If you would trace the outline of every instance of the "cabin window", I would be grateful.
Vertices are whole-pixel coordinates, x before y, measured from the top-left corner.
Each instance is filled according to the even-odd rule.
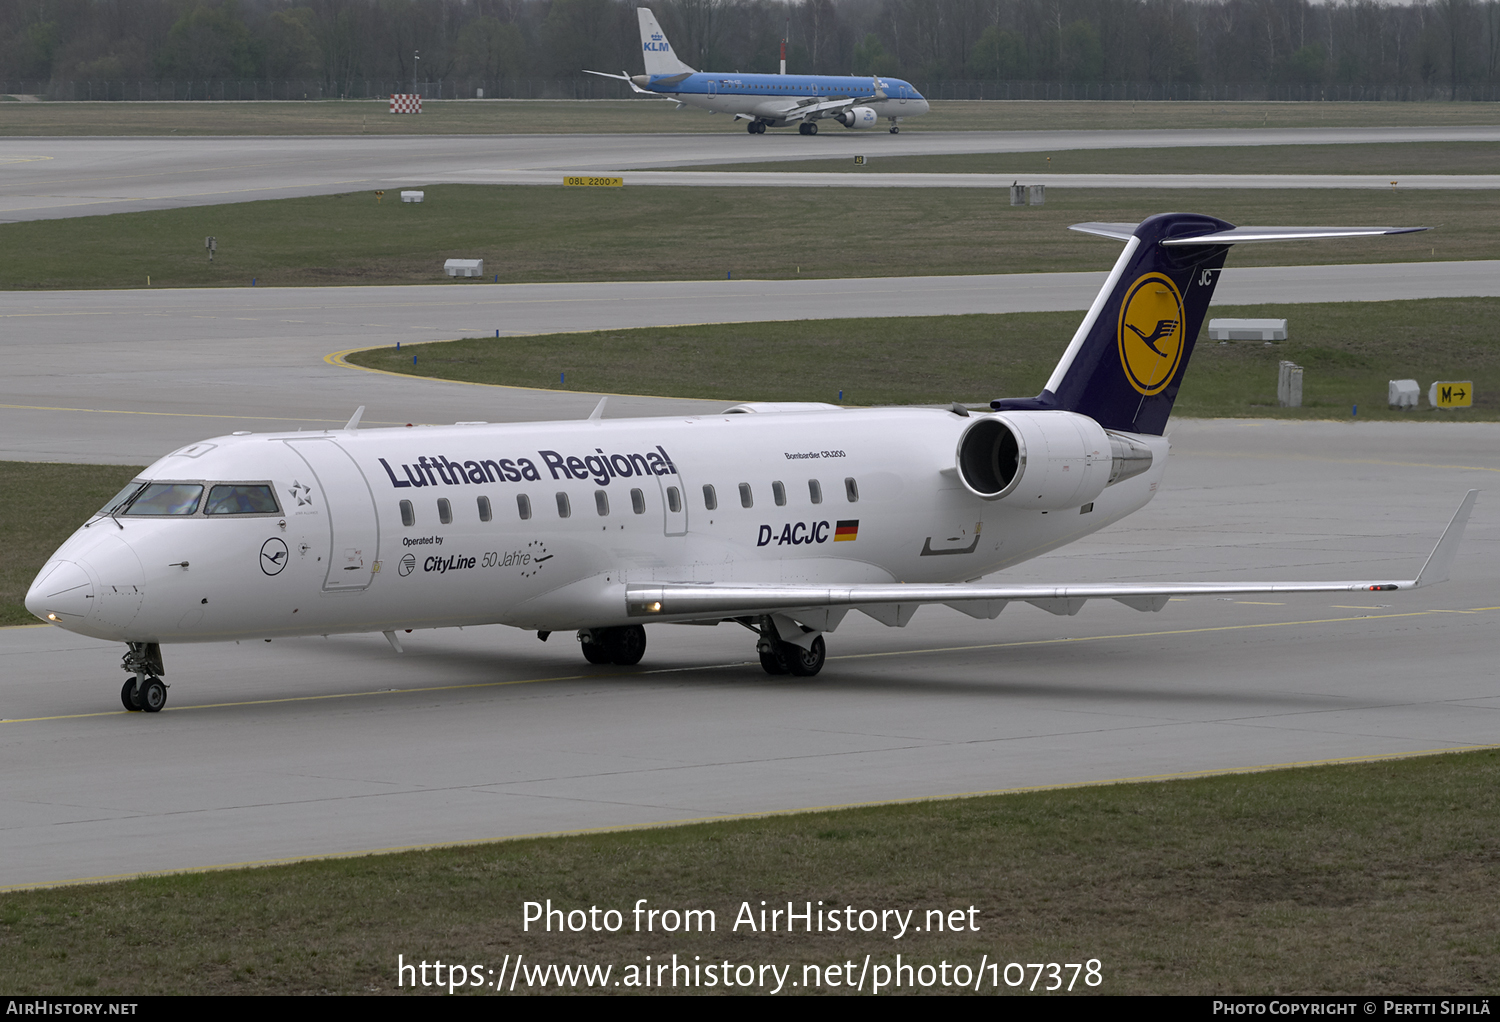
[[[640,488],[630,490],[631,496],[633,514],[639,515],[644,514],[646,509],[644,493]]]
[[[204,512],[209,515],[230,514],[277,514],[279,509],[271,486],[267,484],[249,485],[228,484],[211,486]]]
[[[490,522],[493,516],[490,499],[486,496],[479,496],[477,500],[478,513],[481,522]]]
[[[530,500],[528,494],[517,494],[517,498],[518,515],[521,520],[529,520],[532,516],[532,509]]]
[[[682,506],[679,492],[676,487],[667,487],[667,499],[669,511],[675,514],[681,512]]]
[[[596,512],[600,516],[609,516],[609,502],[607,492],[601,489],[595,491]]]
[[[738,488],[742,507],[750,509],[753,505],[753,496],[751,488],[748,483],[741,483]]]
[[[856,480],[852,477],[847,477],[844,481],[847,502],[853,503],[859,501],[859,494]]]
[[[772,485],[773,499],[776,506],[785,506],[787,501],[784,484],[780,481],[774,481]]]
[[[402,500],[399,505],[400,509],[400,515],[403,526],[408,527],[414,526],[415,522],[414,508],[410,500]]]
[[[130,503],[122,513],[128,516],[156,515],[171,516],[193,515],[197,510],[204,488],[199,484],[173,483],[150,483]]]
[[[814,479],[808,479],[808,485],[811,504],[818,505],[822,503],[823,498],[820,481]]]
[[[567,519],[571,514],[570,502],[568,496],[565,492],[556,492],[556,501],[559,518]]]
[[[705,484],[703,487],[703,495],[705,507],[708,511],[716,510],[717,504],[716,492],[712,484]]]
[[[446,498],[438,498],[437,505],[440,523],[444,525],[452,524],[452,511],[450,501]]]

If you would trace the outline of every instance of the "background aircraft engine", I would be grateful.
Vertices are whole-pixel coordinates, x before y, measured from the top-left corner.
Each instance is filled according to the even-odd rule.
[[[1005,500],[1007,505],[1050,512],[1077,507],[1094,500],[1108,484],[1147,471],[1152,461],[1148,446],[1107,432],[1088,416],[1062,411],[1018,412],[980,418],[963,433],[957,449],[958,477],[973,494],[988,500]]]
[[[835,119],[848,128],[867,128],[874,127],[878,123],[879,117],[873,109],[868,107],[854,107],[834,115]]]

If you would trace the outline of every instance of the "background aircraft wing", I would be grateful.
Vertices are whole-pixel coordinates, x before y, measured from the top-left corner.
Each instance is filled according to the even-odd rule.
[[[1140,611],[1159,611],[1173,596],[1404,590],[1422,587],[1446,580],[1478,491],[1469,490],[1417,578],[1298,582],[1182,583],[1149,585],[1092,584],[1066,585],[1003,585],[960,583],[926,584],[860,584],[833,586],[794,584],[633,583],[625,586],[628,615],[639,618],[734,617],[782,613],[814,628],[830,628],[830,615],[856,608],[888,624],[904,625],[918,605],[945,604],[978,618],[995,618],[1009,602],[1024,601],[1056,614],[1075,615],[1088,599],[1113,599]]]

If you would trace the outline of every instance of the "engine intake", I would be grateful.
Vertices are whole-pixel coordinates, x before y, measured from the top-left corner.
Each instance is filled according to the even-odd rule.
[[[1153,462],[1149,446],[1122,435],[1107,432],[1089,417],[1066,411],[1016,412],[981,418],[962,433],[956,454],[958,476],[969,491],[986,500],[1005,500],[1014,506],[1050,511],[1080,506],[1095,499],[1107,486],[1146,472]]]

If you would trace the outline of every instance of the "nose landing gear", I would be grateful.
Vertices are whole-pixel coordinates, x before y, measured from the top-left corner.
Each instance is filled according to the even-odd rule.
[[[159,643],[137,643],[131,642],[122,660],[122,668],[132,674],[121,689],[121,698],[124,708],[129,711],[159,712],[164,706],[167,699],[167,687],[160,677],[165,673]]]

